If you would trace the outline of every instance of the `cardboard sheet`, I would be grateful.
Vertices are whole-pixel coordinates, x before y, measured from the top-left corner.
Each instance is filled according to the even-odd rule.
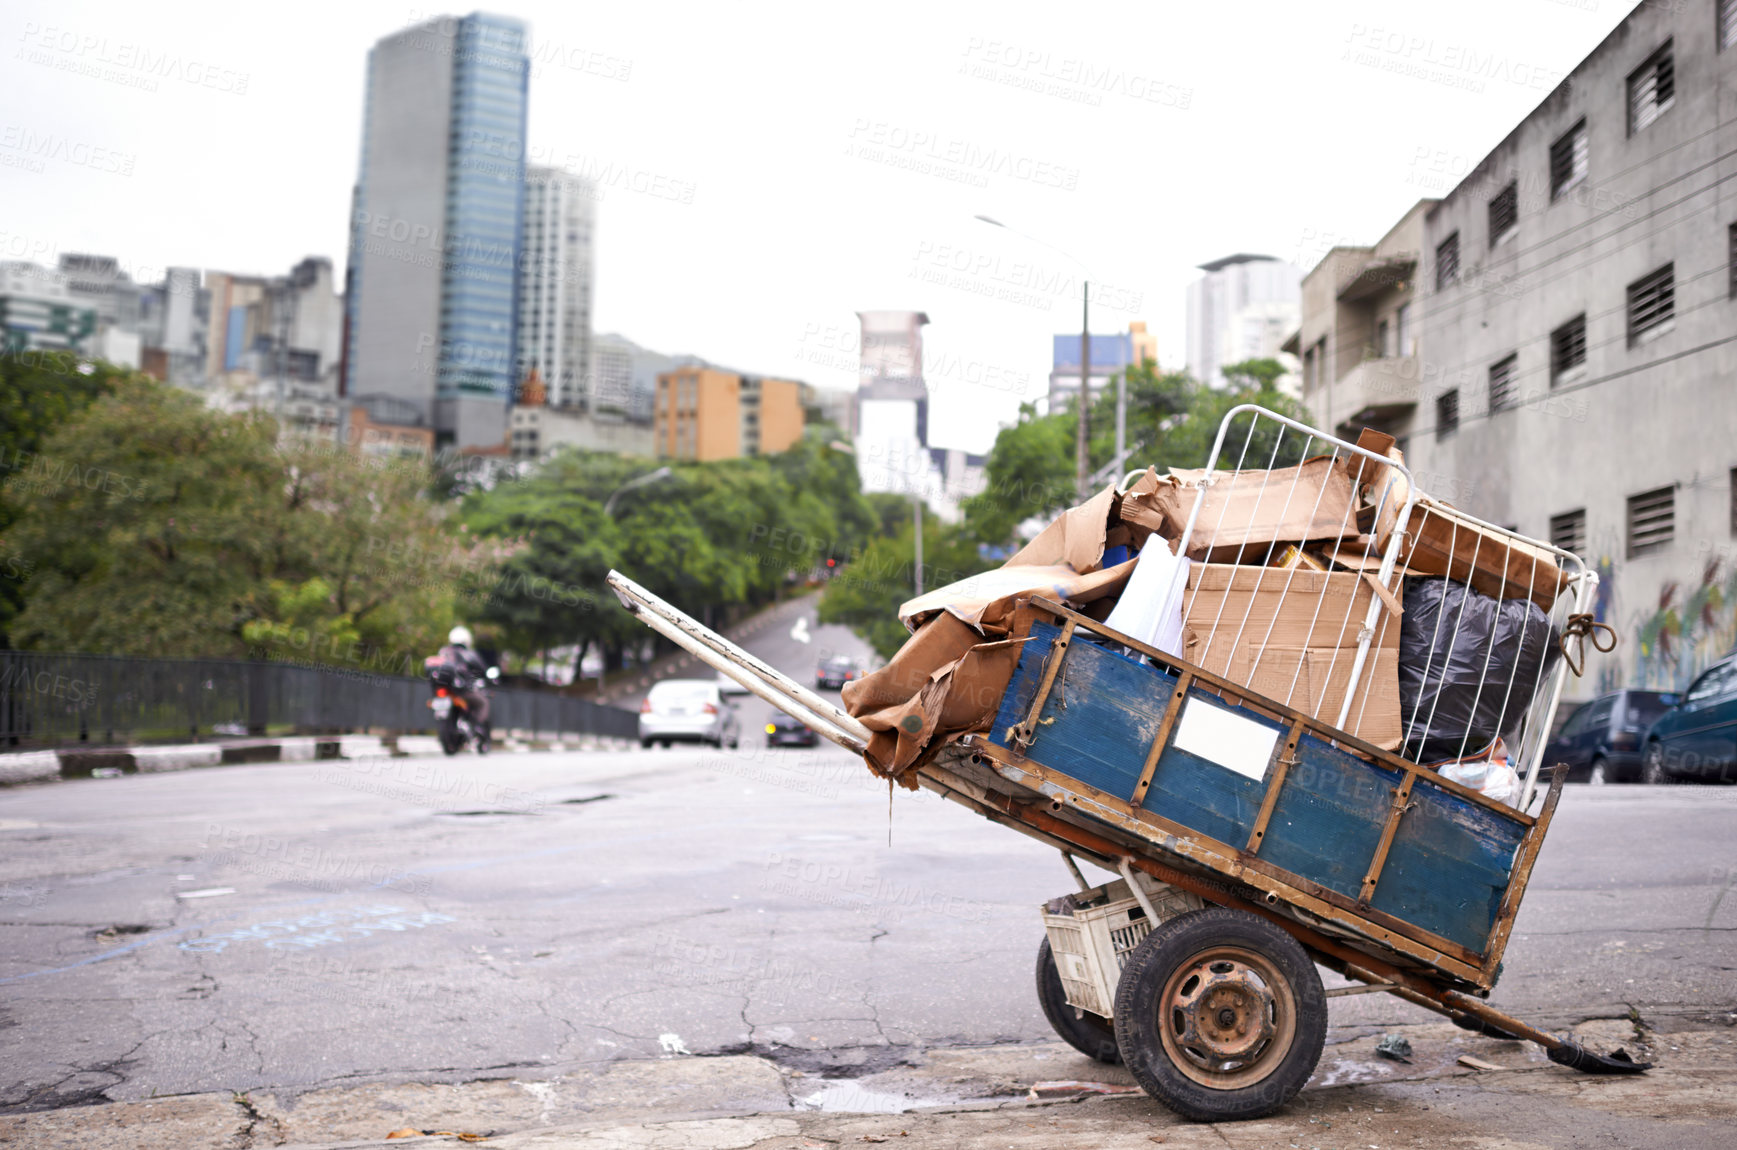
[[[1400,553],[1405,565],[1417,572],[1448,577],[1467,583],[1484,594],[1501,599],[1528,598],[1547,613],[1568,583],[1568,574],[1559,567],[1552,552],[1491,531],[1460,516],[1452,507],[1423,495],[1413,511],[1407,530],[1407,545]]]
[[[1218,562],[1260,563],[1272,544],[1340,539],[1358,534],[1354,487],[1348,461],[1320,456],[1288,469],[1214,472],[1187,548],[1188,558]],[[1155,502],[1166,518],[1166,532],[1179,539],[1208,472],[1201,470],[1172,470],[1173,486],[1155,491]]]
[[[1101,565],[1111,510],[1118,497],[1113,483],[1087,501],[1064,512],[1037,536],[1006,561],[1005,567],[1027,566],[1036,567],[1068,566],[1074,573],[1083,574],[1097,570]]]
[[[903,604],[899,610],[900,619],[912,630],[938,613],[947,612],[982,632],[1001,623],[1018,597],[1037,594],[1056,600],[1088,603],[1120,592],[1138,561],[1130,560],[1115,567],[1080,574],[1068,566],[1008,566],[984,572],[926,593]]]

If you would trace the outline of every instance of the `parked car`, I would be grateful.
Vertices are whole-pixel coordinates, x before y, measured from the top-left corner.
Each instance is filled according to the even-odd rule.
[[[699,742],[732,747],[739,744],[739,723],[733,705],[724,699],[716,683],[711,680],[665,680],[654,685],[641,705],[639,719],[640,746],[648,747],[655,741],[667,748],[674,742]]]
[[[1702,673],[1683,694],[1680,702],[1655,721],[1644,739],[1642,781],[1659,784],[1681,778],[1703,781],[1731,781],[1737,778],[1737,655],[1729,655]]]
[[[818,742],[818,735],[814,730],[788,714],[776,711],[765,727],[767,747],[794,746],[815,747]]]
[[[817,687],[824,689],[841,689],[845,683],[862,676],[864,672],[856,661],[846,656],[833,656],[822,661],[818,666],[816,672]]]
[[[745,696],[750,694],[749,689],[728,676],[721,673],[716,678],[716,683],[721,694],[726,697],[735,696]]]
[[[1569,717],[1545,752],[1545,765],[1564,763],[1570,768],[1569,780],[1598,784],[1635,781],[1641,777],[1643,741],[1651,724],[1679,700],[1676,694],[1655,691],[1625,690],[1608,694],[1581,706]]]

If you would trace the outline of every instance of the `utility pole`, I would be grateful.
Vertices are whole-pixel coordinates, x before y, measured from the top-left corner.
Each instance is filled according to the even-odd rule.
[[[915,542],[914,563],[914,576],[915,596],[920,597],[924,592],[923,549],[922,500],[920,496],[913,496],[913,509]]]
[[[1083,502],[1090,497],[1090,468],[1088,455],[1090,398],[1089,393],[1090,350],[1089,319],[1089,283],[1082,279],[1082,316],[1080,382],[1079,398],[1077,405],[1078,418],[1076,452],[1076,485],[1078,501]]]

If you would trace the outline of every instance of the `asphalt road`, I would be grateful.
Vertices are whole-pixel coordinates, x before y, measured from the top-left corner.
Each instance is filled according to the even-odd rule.
[[[29,1109],[203,1091],[308,1088],[377,1080],[444,1081],[663,1055],[756,1050],[813,1072],[890,1065],[911,1048],[1053,1039],[1030,989],[1040,901],[1072,887],[1056,853],[924,794],[889,791],[843,751],[764,751],[756,738],[767,708],[742,700],[744,747],[734,754],[702,749],[282,764],[68,782],[0,793],[0,1109]],[[1721,1022],[1737,1009],[1737,788],[1573,787],[1563,803],[1517,926],[1496,1003],[1549,1026],[1635,1015],[1658,1027]],[[854,636],[809,622],[810,643],[790,637],[797,605],[751,635],[748,647],[793,674],[809,675],[819,651],[864,652]],[[1429,1016],[1383,995],[1336,1000],[1336,1023],[1416,1022]]]

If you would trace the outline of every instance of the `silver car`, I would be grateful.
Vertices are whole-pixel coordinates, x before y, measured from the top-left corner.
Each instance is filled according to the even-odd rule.
[[[714,680],[666,680],[652,686],[640,708],[639,731],[641,746],[648,747],[656,741],[667,748],[674,742],[700,742],[734,749],[739,743],[739,725],[733,704],[724,699]]]

